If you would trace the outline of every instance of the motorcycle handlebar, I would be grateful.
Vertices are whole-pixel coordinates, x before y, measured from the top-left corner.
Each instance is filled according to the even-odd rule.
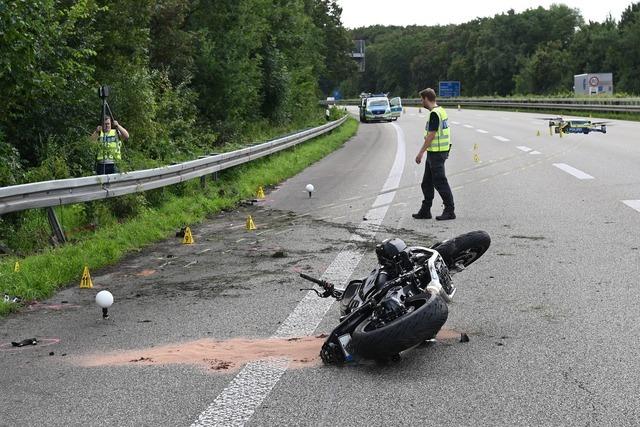
[[[317,284],[324,287],[324,285],[327,283],[319,279],[314,278],[306,274],[302,273],[300,273],[300,277],[302,277],[302,278]]]

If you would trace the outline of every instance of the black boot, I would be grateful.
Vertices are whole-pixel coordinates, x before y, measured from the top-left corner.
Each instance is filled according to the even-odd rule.
[[[412,214],[412,217],[416,219],[431,219],[432,217],[431,213],[430,212],[430,205],[427,205],[423,203],[420,209],[417,213]]]
[[[441,216],[436,216],[436,220],[451,220],[456,219],[456,216],[453,209],[451,208],[445,208]]]

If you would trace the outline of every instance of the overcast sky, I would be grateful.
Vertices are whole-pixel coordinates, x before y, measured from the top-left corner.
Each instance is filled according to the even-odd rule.
[[[479,17],[490,17],[508,10],[512,8],[517,12],[540,6],[547,8],[554,3],[563,3],[570,7],[579,9],[585,21],[603,21],[610,13],[617,22],[625,8],[634,2],[629,0],[565,1],[483,0],[485,1],[461,0],[432,1],[420,0],[336,0],[343,10],[342,17],[343,25],[348,28],[375,25],[436,25],[457,24],[467,22]]]

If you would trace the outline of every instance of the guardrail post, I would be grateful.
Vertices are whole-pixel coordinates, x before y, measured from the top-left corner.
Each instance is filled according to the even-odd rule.
[[[205,189],[206,187],[206,177],[204,174],[202,177],[201,175],[199,179],[200,181],[200,185],[201,189]],[[207,157],[209,156],[198,156],[199,159],[202,159]]]
[[[216,171],[211,174],[211,176],[213,181],[217,181],[218,179],[218,171]],[[213,152],[208,155],[213,156],[220,154],[220,153],[217,152]]]
[[[62,244],[66,242],[66,237],[63,228],[59,222],[54,210],[52,207],[47,207],[47,216],[52,229],[58,242]]]

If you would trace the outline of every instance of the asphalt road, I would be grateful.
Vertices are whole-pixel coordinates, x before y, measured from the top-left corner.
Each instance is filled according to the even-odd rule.
[[[550,136],[540,114],[448,109],[454,146],[446,166],[456,203],[456,221],[415,220],[410,215],[419,208],[423,165],[414,164],[427,115],[409,107],[394,124],[363,124],[354,138],[336,152],[268,192],[266,201],[215,216],[193,229],[196,243],[188,246],[173,238],[132,255],[119,265],[93,273],[95,290],[80,290],[75,283],[46,302],[0,320],[0,425],[338,425],[594,425],[640,425],[639,357],[640,197],[640,124],[615,120],[606,134]],[[366,362],[341,368],[323,366],[296,346],[293,359],[265,362],[252,359],[253,354],[328,332],[337,324],[337,308],[306,296],[298,272],[328,277],[363,277],[374,265],[373,244],[386,237],[399,236],[409,243],[424,245],[480,228],[492,235],[492,247],[482,259],[455,277],[458,290],[442,338],[437,343],[407,351],[399,362],[385,367]],[[110,319],[104,321],[92,298],[104,287],[116,296]],[[222,340],[226,359],[217,359],[206,340]],[[41,344],[15,349],[9,342],[37,336]],[[246,215],[252,215],[258,230],[245,231]],[[457,342],[461,331],[470,335],[469,343]],[[304,188],[310,182],[317,189],[310,198]],[[228,367],[234,357],[250,362]],[[106,355],[121,362],[115,365],[99,358]],[[440,214],[438,196],[432,213]]]

